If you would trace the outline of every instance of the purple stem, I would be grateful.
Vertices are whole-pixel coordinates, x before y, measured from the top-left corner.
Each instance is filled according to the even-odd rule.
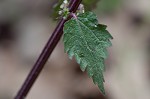
[[[75,13],[71,13],[71,16],[75,19],[77,19],[77,17]]]
[[[14,99],[24,99],[27,95],[34,83],[41,72],[44,66],[52,52],[59,41],[63,33],[63,28],[64,24],[67,20],[71,18],[71,16],[69,16],[68,19],[64,19],[62,18],[55,29],[52,35],[45,46],[45,47],[42,52],[35,64],[30,72],[21,88]],[[70,0],[69,7],[69,11],[73,13],[75,13],[82,0]]]

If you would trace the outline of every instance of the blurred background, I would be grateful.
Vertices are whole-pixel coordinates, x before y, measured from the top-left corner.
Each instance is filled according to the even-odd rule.
[[[108,26],[108,30],[114,38],[112,41],[113,45],[112,47],[108,48],[109,52],[109,56],[106,61],[105,82],[106,97],[102,96],[97,86],[93,84],[92,79],[88,78],[87,74],[82,72],[81,71],[78,64],[74,61],[69,60],[67,55],[64,51],[62,40],[60,41],[39,77],[28,95],[27,99],[150,99],[150,0],[83,0],[86,5],[86,10],[93,10],[98,16],[100,24],[105,24]],[[0,99],[13,99],[23,83],[25,79],[39,55],[58,22],[56,21],[57,15],[55,12],[53,7],[56,6],[57,1],[62,1],[60,0],[0,0]]]

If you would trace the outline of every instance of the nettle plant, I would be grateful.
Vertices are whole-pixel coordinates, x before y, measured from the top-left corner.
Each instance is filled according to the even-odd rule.
[[[110,39],[114,39],[113,38],[110,33],[106,30],[106,25],[99,24],[98,21],[97,16],[92,12],[86,12],[84,8],[84,5],[80,3],[83,0],[70,0],[70,2],[67,1],[69,0],[63,0],[62,4],[58,5],[60,9],[59,9],[58,13],[61,17],[61,19],[53,33],[42,52],[32,69],[24,83],[20,90],[15,98],[16,99],[24,99],[40,73],[46,62],[57,44],[63,34],[63,40],[65,51],[68,55],[71,60],[74,56],[78,64],[80,64],[80,67],[82,71],[87,71],[88,76],[92,78],[95,85],[96,84],[97,84],[101,92],[105,95],[104,84],[104,78],[103,73],[105,69],[105,67],[104,62],[108,55],[107,51],[107,47],[111,46],[112,45],[110,41]]]

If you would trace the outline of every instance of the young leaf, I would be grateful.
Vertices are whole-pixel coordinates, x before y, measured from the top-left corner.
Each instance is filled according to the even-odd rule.
[[[71,59],[74,55],[75,57],[75,58],[80,65],[81,70],[84,71],[86,70],[90,78],[91,76],[92,78],[94,83],[97,84],[103,94],[105,94],[104,87],[104,83],[103,85],[104,79],[103,75],[104,69],[104,59],[108,58],[107,57],[107,52],[106,48],[110,46],[111,46],[110,38],[111,39],[113,38],[106,29],[106,26],[104,25],[99,24],[97,18],[95,14],[91,12],[85,12],[87,13],[80,14],[76,17],[78,18],[73,18],[66,22],[64,26],[64,33],[63,42],[64,40],[65,53],[66,51]]]

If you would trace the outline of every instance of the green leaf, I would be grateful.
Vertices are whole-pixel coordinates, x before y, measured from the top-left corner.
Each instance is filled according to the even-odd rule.
[[[98,23],[97,17],[94,13],[90,12],[86,12],[77,16],[77,19],[73,18],[66,22],[64,26],[64,33],[63,42],[64,40],[65,53],[66,51],[71,59],[74,55],[75,57],[75,58],[80,65],[81,70],[84,71],[86,70],[90,78],[91,76],[92,78],[94,83],[97,84],[103,94],[105,94],[104,87],[104,83],[103,85],[104,80],[103,73],[105,69],[104,64],[104,59],[108,58],[107,57],[107,52],[106,48],[110,46],[111,46],[110,38],[111,40],[112,38],[112,37],[106,29],[106,26]]]

